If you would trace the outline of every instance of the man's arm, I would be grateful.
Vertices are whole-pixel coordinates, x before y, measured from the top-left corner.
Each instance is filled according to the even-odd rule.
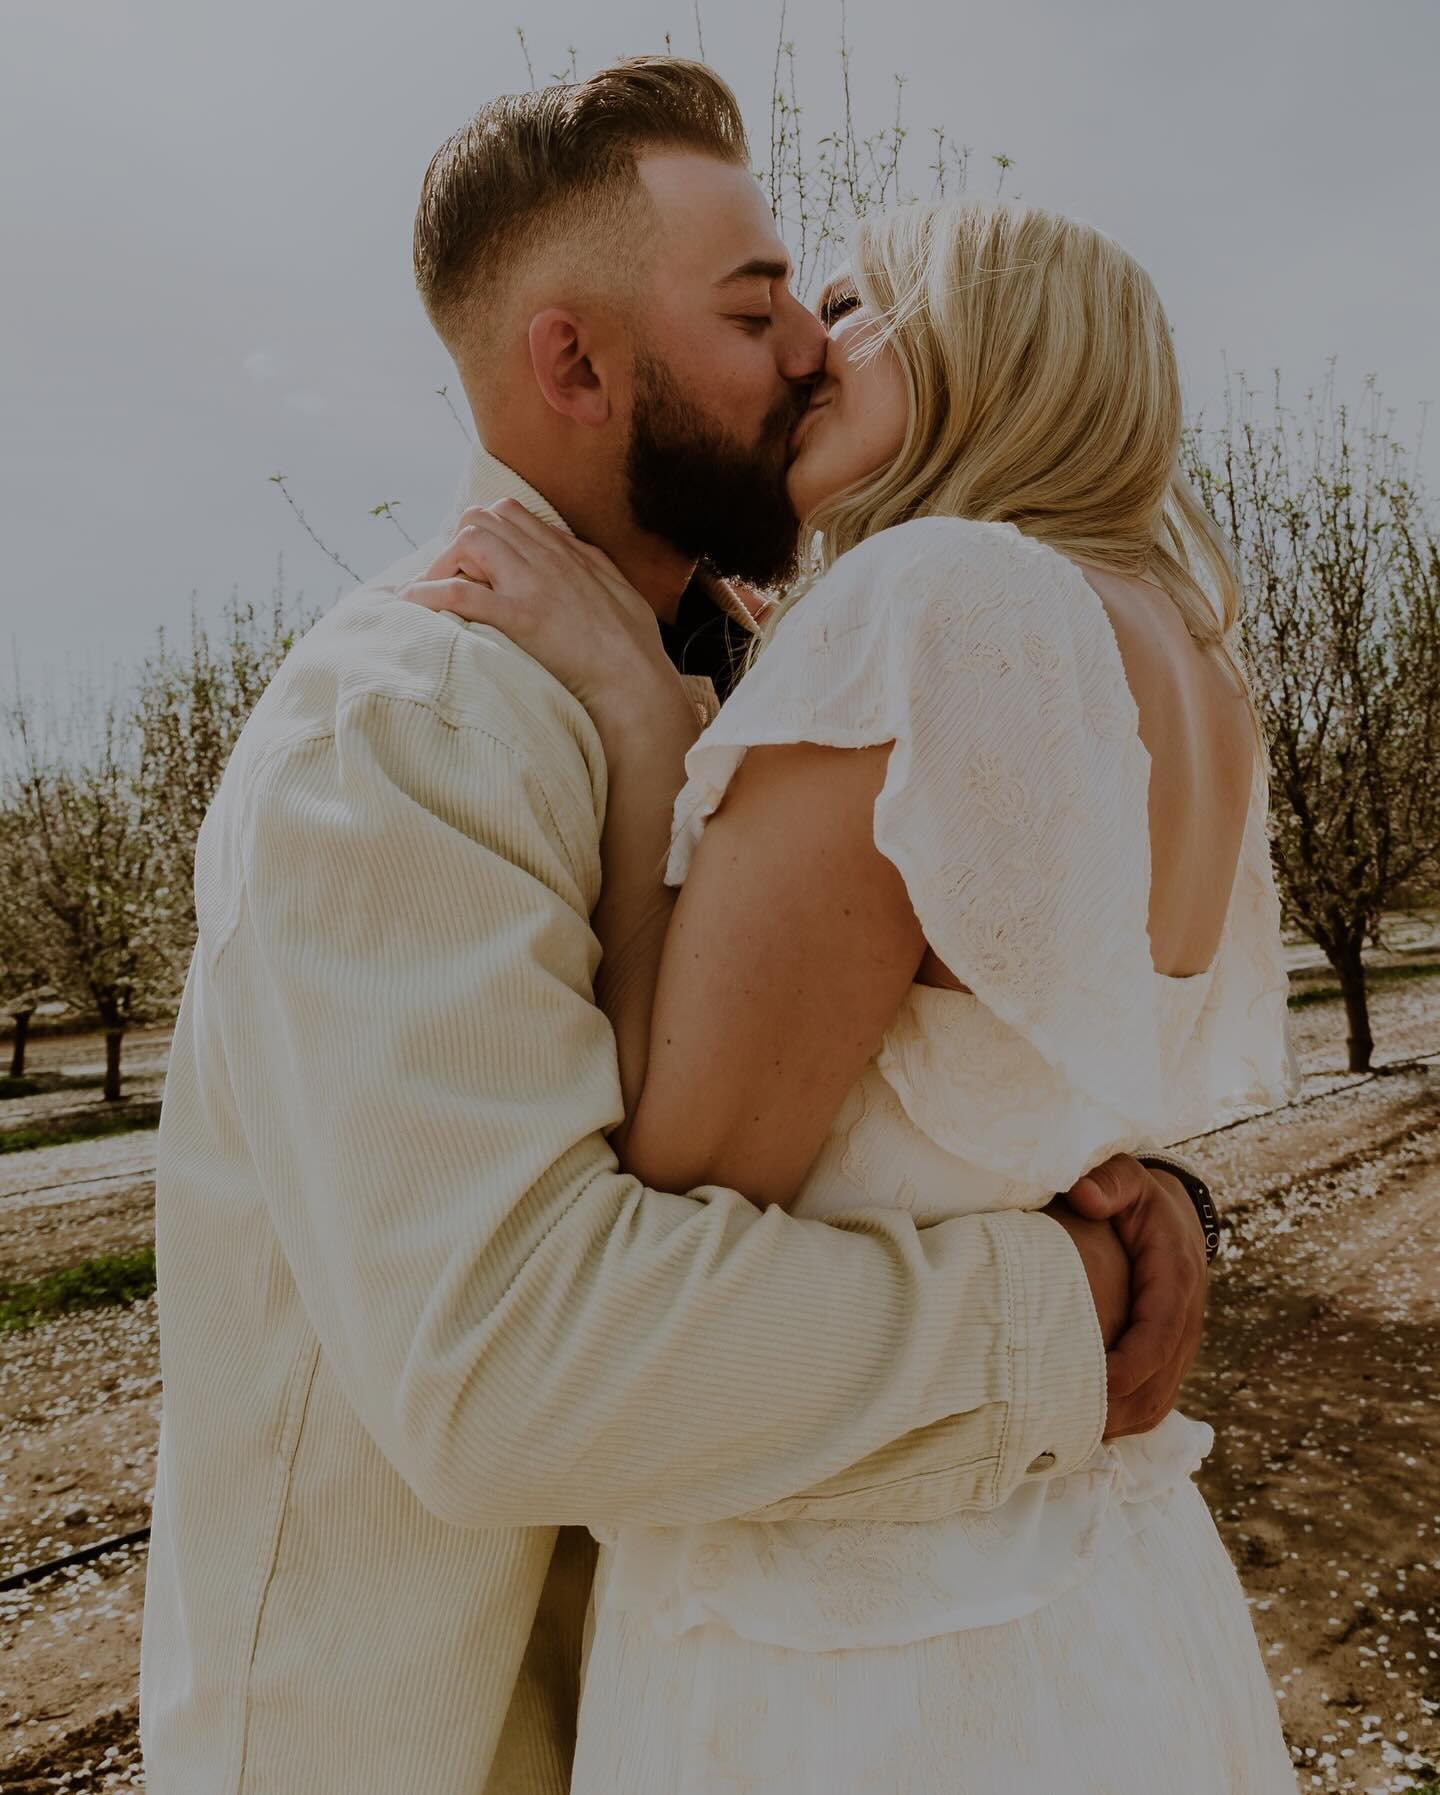
[[[603,1134],[621,1115],[611,1031],[591,999],[595,949],[574,854],[543,780],[551,734],[526,747],[440,707],[370,692],[347,702],[334,736],[286,748],[260,768],[248,800],[241,910],[215,962],[232,1077],[284,1250],[330,1363],[367,1428],[428,1508],[457,1524],[682,1523],[766,1510],[920,1517],[1003,1500],[1036,1460],[1062,1471],[1090,1453],[1104,1424],[1103,1347],[1083,1263],[1062,1230],[1042,1214],[983,1215],[917,1231],[905,1216],[874,1211],[837,1226],[759,1210],[730,1190],[682,1196],[647,1189],[619,1172]],[[795,1493],[815,1488],[817,1507],[795,1510]]]

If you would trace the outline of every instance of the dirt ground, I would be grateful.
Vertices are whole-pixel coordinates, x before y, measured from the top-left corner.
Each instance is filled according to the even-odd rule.
[[[1436,1067],[1340,1092],[1206,1143],[1206,1163],[1221,1186],[1236,1192],[1224,1263],[1213,1284],[1206,1346],[1183,1394],[1184,1406],[1216,1427],[1216,1446],[1200,1479],[1247,1589],[1304,1788],[1398,1790],[1433,1779],[1440,1756],[1440,1416],[1433,1402],[1433,1360],[1440,1337],[1440,1067]]]
[[[73,1078],[92,1077],[98,1081],[104,1074],[105,1044],[103,1034],[41,1031],[31,1033],[26,1052],[26,1074],[61,1072]],[[132,1027],[125,1035],[122,1056],[122,1078],[127,1085],[132,1076],[148,1076],[158,1072],[163,1076],[171,1034],[168,1023]]]
[[[1332,1002],[1297,1009],[1292,1033],[1307,1079],[1300,1103],[1191,1144],[1223,1198],[1226,1247],[1213,1279],[1207,1344],[1181,1398],[1185,1408],[1215,1426],[1217,1443],[1200,1479],[1248,1592],[1302,1788],[1389,1794],[1440,1778],[1440,1415],[1431,1399],[1440,1326],[1440,976],[1381,988],[1373,1008],[1379,1060],[1425,1062],[1384,1077],[1358,1080],[1343,1069],[1343,1012]],[[62,1318],[24,1334],[0,1336],[0,1578],[146,1524],[160,1394],[154,1301]],[[140,1545],[0,1596],[0,1786],[14,1794],[144,1787],[135,1727],[135,1690],[146,1553]],[[154,1132],[0,1157],[0,1267],[29,1278],[102,1252],[134,1249],[152,1234]],[[85,1064],[83,1042],[56,1049],[64,1064]]]

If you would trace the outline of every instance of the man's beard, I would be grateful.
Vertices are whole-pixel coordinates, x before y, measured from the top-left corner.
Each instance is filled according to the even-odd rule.
[[[758,444],[747,449],[683,392],[670,368],[650,355],[637,356],[635,403],[625,469],[634,523],[686,556],[706,561],[717,573],[763,587],[781,586],[797,571],[801,529],[787,498],[785,482],[789,434],[806,404],[801,396],[788,394],[763,421]]]

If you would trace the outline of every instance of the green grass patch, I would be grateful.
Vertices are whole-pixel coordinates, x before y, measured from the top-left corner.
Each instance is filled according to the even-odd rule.
[[[106,1255],[29,1282],[13,1283],[0,1281],[0,1333],[22,1330],[67,1312],[114,1305],[128,1305],[152,1295],[156,1287],[155,1250],[151,1248],[124,1255]]]
[[[42,1088],[39,1082],[27,1077],[17,1077],[6,1074],[0,1077],[0,1100],[20,1098],[38,1094]]]
[[[1401,964],[1370,969],[1367,974],[1367,988],[1373,990],[1382,986],[1440,976],[1440,962],[1421,962],[1414,964]],[[1339,984],[1328,983],[1307,988],[1291,994],[1288,1000],[1290,1009],[1298,1009],[1323,1003],[1341,1001],[1343,994]],[[1440,1785],[1436,1785],[1435,1795],[1440,1795]]]
[[[139,1110],[119,1115],[100,1113],[80,1118],[67,1118],[62,1126],[49,1127],[39,1124],[0,1132],[0,1154],[32,1150],[38,1148],[71,1144],[113,1135],[157,1128],[159,1123],[158,1105],[152,1110]]]

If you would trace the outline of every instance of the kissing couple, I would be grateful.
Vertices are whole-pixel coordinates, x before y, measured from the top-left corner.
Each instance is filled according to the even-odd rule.
[[[1193,1479],[1213,1435],[1173,1406],[1197,1343],[1219,1219],[1200,1174],[1162,1149],[1292,1087],[1263,754],[1233,635],[1240,598],[1225,549],[1178,471],[1182,403],[1167,321],[1146,273],[1098,230],[1037,208],[956,201],[867,217],[813,312],[797,298],[732,94],[707,67],[668,57],[628,60],[583,82],[494,100],[441,147],[425,175],[413,240],[419,294],[462,379],[480,442],[444,534],[338,604],[290,653],[242,733],[197,845],[198,939],[176,1032],[158,1149],[157,1242],[164,1398],[142,1653],[141,1723],[150,1795],[1279,1795],[1295,1782],[1241,1588]]]

